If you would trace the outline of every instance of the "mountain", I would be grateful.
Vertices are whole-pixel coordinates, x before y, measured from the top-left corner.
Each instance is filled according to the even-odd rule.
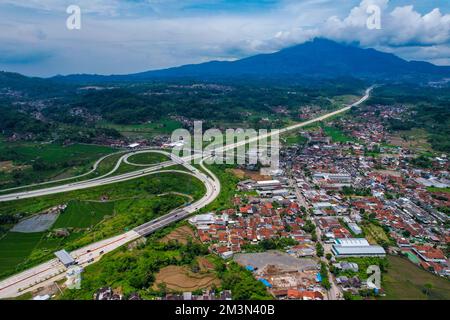
[[[36,77],[28,77],[17,73],[0,71],[0,88],[15,91],[26,93],[27,97],[43,97],[53,95],[63,94],[72,89],[70,84],[63,83],[53,80],[57,78],[48,79],[44,79]]]
[[[215,61],[172,68],[127,75],[113,75],[109,76],[91,75],[79,75],[59,76],[55,79],[73,82],[141,81],[160,79],[172,79],[189,78],[204,79],[233,78],[286,79],[297,77],[332,78],[343,77],[341,76],[377,80],[427,80],[445,77],[450,77],[450,67],[441,67],[425,62],[412,61],[408,62],[392,54],[382,52],[372,49],[363,49],[356,46],[342,44],[326,39],[315,39],[315,40],[298,45],[270,54],[262,54],[235,61]]]

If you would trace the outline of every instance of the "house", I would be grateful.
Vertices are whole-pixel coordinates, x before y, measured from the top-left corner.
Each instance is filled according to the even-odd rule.
[[[343,271],[349,271],[358,272],[359,269],[358,264],[350,262],[343,261],[332,265],[336,268]]]
[[[433,262],[446,263],[446,258],[444,254],[440,249],[425,245],[416,245],[412,247],[413,251],[417,253],[420,258],[427,262]]]
[[[323,300],[323,298],[324,298],[322,293],[318,291],[312,291],[306,290],[304,291],[292,289],[288,289],[287,292],[287,298],[290,299],[309,300]]]
[[[215,222],[214,215],[210,213],[209,214],[205,214],[197,215],[189,219],[189,221],[191,224],[198,225],[208,224],[212,224]]]

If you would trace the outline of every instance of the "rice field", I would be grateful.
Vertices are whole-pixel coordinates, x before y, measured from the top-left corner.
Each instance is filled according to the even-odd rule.
[[[71,227],[76,228],[86,228],[91,227],[103,220],[106,215],[114,215],[114,202],[97,202],[73,200],[69,202],[68,206],[64,212],[60,214],[57,220],[53,226],[54,229],[61,228],[67,228]]]
[[[0,239],[0,274],[5,271],[10,270],[14,267],[25,261],[29,256],[33,250],[38,244],[42,237],[44,233],[24,233],[8,232],[4,237]]]

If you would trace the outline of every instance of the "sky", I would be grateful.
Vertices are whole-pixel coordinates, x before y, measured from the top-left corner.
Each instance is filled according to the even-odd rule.
[[[322,37],[345,43],[355,44],[365,48],[369,47],[393,53],[405,59],[426,61],[439,65],[450,65],[450,0],[182,0],[0,0],[0,70],[18,72],[26,75],[48,77],[60,74],[126,74],[214,60],[233,60],[261,53],[275,52],[283,48],[303,43],[317,37]],[[71,5],[77,5],[81,11],[81,29],[69,30],[65,24],[70,15],[66,10]],[[366,11],[372,5],[380,9],[380,29],[367,28],[367,22],[373,13]]]

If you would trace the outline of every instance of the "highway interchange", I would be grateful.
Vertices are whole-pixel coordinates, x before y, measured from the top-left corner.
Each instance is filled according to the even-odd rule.
[[[102,255],[112,251],[126,244],[136,240],[170,224],[182,220],[213,202],[220,193],[220,180],[202,163],[212,155],[199,153],[181,158],[160,150],[141,150],[124,154],[117,162],[114,168],[109,172],[99,177],[82,181],[69,183],[42,189],[18,192],[0,196],[0,202],[12,201],[89,188],[126,181],[165,172],[177,172],[194,176],[204,184],[206,189],[205,195],[197,201],[182,208],[178,208],[167,214],[144,224],[120,235],[91,244],[70,253],[80,266],[84,267],[99,260]],[[56,258],[0,281],[0,298],[15,297],[27,292],[65,278],[66,269]],[[351,108],[359,105],[369,99],[373,87],[369,87],[366,91],[364,96],[356,102],[338,110],[308,121],[297,124],[253,138],[216,148],[216,152],[222,152],[234,149],[243,145],[300,128],[326,119],[347,111]],[[133,155],[147,152],[155,152],[167,155],[171,160],[135,171],[122,174],[114,175],[122,163],[136,165],[127,159]],[[94,165],[92,170],[80,176],[71,178],[72,179],[83,177],[93,173],[107,156],[98,160]],[[187,171],[165,169],[175,165],[182,165]],[[21,187],[24,188],[58,182],[70,181],[68,179]],[[200,170],[191,165],[191,161],[200,159]]]

